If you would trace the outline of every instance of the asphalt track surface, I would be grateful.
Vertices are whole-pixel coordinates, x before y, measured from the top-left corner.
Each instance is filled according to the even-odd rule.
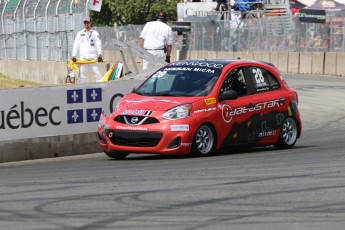
[[[287,80],[290,86],[299,92],[299,107],[303,122],[303,135],[298,141],[294,149],[279,151],[271,147],[238,151],[218,154],[212,157],[204,158],[169,157],[154,155],[130,155],[125,161],[109,160],[103,153],[71,157],[0,164],[0,229],[168,229],[280,229],[345,229],[345,78],[323,77],[288,76]]]

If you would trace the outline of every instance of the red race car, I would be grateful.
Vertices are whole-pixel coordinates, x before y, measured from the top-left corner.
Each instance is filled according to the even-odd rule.
[[[185,154],[193,154],[201,156],[208,156],[217,151],[229,148],[249,146],[266,146],[273,145],[278,149],[285,149],[292,148],[301,134],[302,125],[298,108],[298,95],[294,90],[290,89],[280,74],[279,70],[270,63],[261,61],[241,60],[222,60],[218,59],[204,60],[185,60],[172,63],[161,68],[148,78],[137,88],[122,98],[111,115],[107,116],[102,114],[99,121],[98,134],[99,143],[110,158],[123,159],[130,153]]]

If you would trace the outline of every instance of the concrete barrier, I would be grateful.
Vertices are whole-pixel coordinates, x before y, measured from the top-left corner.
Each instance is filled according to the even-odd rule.
[[[313,52],[312,55],[312,65],[311,72],[312,74],[316,74],[320,75],[324,74],[324,52]]]
[[[0,90],[0,98],[6,98],[6,100],[0,100],[0,106],[1,110],[0,117],[0,162],[14,161],[62,156],[83,154],[101,151],[97,142],[96,135],[98,124],[98,119],[102,112],[109,115],[120,98],[131,91],[133,87],[140,85],[145,78],[138,77],[132,78],[126,78],[108,82],[93,84],[82,84],[29,88]]]
[[[299,67],[299,73],[302,74],[311,74],[312,70],[312,53],[306,52],[302,53],[300,53],[300,63],[301,63]]]
[[[289,52],[288,55],[288,71],[286,72],[291,73],[295,73],[295,74],[299,73],[299,67],[300,61],[299,63],[300,58],[300,54],[296,52]]]
[[[279,52],[278,55],[278,66],[277,66],[280,71],[284,73],[288,72],[288,53],[286,52]]]
[[[228,52],[220,51],[218,52],[217,53],[217,58],[224,59],[233,59],[234,57],[234,53],[232,52]]]
[[[329,52],[325,53],[325,57],[324,74],[327,75],[336,75],[337,54],[333,52]]]
[[[344,70],[345,66],[343,63],[345,53],[338,53],[320,52],[316,53],[306,52],[278,52],[245,52],[203,51],[194,50],[190,51],[187,51],[187,59],[210,58],[218,58],[231,59],[239,57],[243,59],[251,59],[267,61],[271,62],[279,68],[283,72],[301,74],[320,74],[340,76],[344,76]],[[0,60],[0,72],[10,77],[17,79],[28,80],[42,83],[44,85],[57,85],[64,84],[67,73],[67,62],[39,61],[2,60]],[[122,60],[119,51],[108,51],[104,51],[104,58],[106,62],[100,64],[102,73],[105,74],[110,65],[114,63],[117,60]],[[134,67],[128,53],[124,49],[124,54],[128,64],[129,70],[124,69],[124,73],[129,71],[134,72]],[[142,70],[142,60],[136,56],[135,60],[139,70]],[[96,81],[91,71],[88,74],[88,82],[92,83]],[[171,61],[177,60],[176,51],[173,51],[171,56]]]
[[[197,50],[193,50],[191,51],[190,52],[190,56],[189,54],[190,59],[195,59],[199,58],[199,51]]]
[[[263,52],[254,52],[253,55],[253,59],[258,60],[263,60]]]
[[[262,60],[264,61],[268,61],[269,63],[271,54],[270,52],[262,52]]]
[[[337,57],[335,58],[337,58],[336,67],[336,75],[339,76],[345,76],[345,53],[337,53]]]
[[[0,163],[15,161],[29,160],[33,159],[52,158],[57,157],[78,155],[99,152],[103,152],[97,141],[96,132],[94,133],[89,133],[70,135],[50,137],[45,137],[26,139],[17,140],[9,141],[4,141],[0,142]]]
[[[279,63],[279,56],[278,52],[270,52],[270,57],[269,61],[277,67],[278,67]]]
[[[208,57],[208,51],[200,50],[198,53],[198,57],[196,58],[201,59],[207,59]]]
[[[207,58],[210,59],[216,59],[217,57],[217,52],[215,51],[208,51],[208,53]]]

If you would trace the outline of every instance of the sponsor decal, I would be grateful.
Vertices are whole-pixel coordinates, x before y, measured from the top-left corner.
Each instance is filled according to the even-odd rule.
[[[262,87],[264,88],[259,88],[255,90],[258,92],[265,91],[269,90],[269,87]]]
[[[35,110],[30,109],[25,107],[24,102],[25,101],[21,101],[19,107],[17,104],[13,105],[9,111],[1,110],[0,113],[0,129],[5,129],[10,128],[8,129],[28,128],[35,124],[41,127],[48,126],[46,125],[51,124],[57,126],[61,124],[61,120],[54,119],[54,113],[60,110],[59,105],[49,109],[42,107],[40,107]]]
[[[176,104],[180,104],[182,102],[169,100],[159,99],[161,100],[153,99],[144,99],[142,100],[124,100],[124,102],[129,103],[144,102],[163,102]]]
[[[194,111],[194,113],[199,113],[204,112],[215,111],[216,109],[216,107],[212,107],[214,108],[205,108]]]
[[[204,68],[196,68],[180,67],[168,67],[163,70],[165,71],[179,71],[192,72],[190,71],[198,72],[211,73],[215,73],[215,70],[214,69]]]
[[[122,115],[137,115],[148,116],[153,115],[151,114],[155,111],[149,110],[123,110],[121,114]]]
[[[181,146],[184,147],[189,147],[193,144],[191,143],[181,143]]]
[[[248,108],[249,107],[239,107],[234,110],[232,110],[232,109],[229,105],[225,104],[222,107],[222,115],[223,119],[226,123],[230,123],[232,119],[233,116],[238,115],[250,113],[268,108],[279,107],[280,105],[280,99],[276,100],[259,103],[257,104],[252,107]]]
[[[187,124],[184,124],[180,125],[171,125],[170,127],[172,132],[173,131],[189,131],[189,125]]]
[[[225,65],[218,63],[206,62],[190,61],[183,61],[179,62],[172,63],[168,66],[183,66],[200,67],[217,68],[221,68]]]
[[[116,126],[116,129],[126,130],[130,130],[143,131],[147,131],[148,129],[148,128],[133,126]]]
[[[167,72],[165,71],[158,71],[151,77],[154,78],[160,78],[164,76]]]
[[[217,102],[215,97],[210,98],[204,99],[206,105],[210,105],[218,103]]]
[[[215,73],[215,70],[213,69],[199,68],[194,68],[193,71],[196,72],[212,73]]]
[[[310,9],[301,9],[299,15],[299,20],[300,22],[315,23],[325,23],[326,21],[326,10]]]
[[[231,114],[232,110],[231,106],[230,106],[226,104],[225,103],[222,107],[222,115],[223,119],[226,123],[230,123],[232,119],[232,115]]]
[[[262,137],[266,137],[271,136],[276,134],[276,130],[271,131],[263,132],[259,133],[259,138]]]

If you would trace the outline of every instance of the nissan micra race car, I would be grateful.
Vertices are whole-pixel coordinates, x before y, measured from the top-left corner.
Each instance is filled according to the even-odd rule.
[[[119,101],[115,110],[109,116],[101,115],[98,130],[99,143],[110,158],[123,159],[130,153],[185,154],[192,154],[202,156],[208,156],[217,151],[235,147],[262,146],[274,145],[278,149],[285,149],[292,148],[301,134],[302,127],[298,107],[298,95],[294,90],[290,89],[277,68],[270,63],[261,61],[239,60],[206,60],[185,60],[172,63],[161,68],[149,77],[137,88],[125,96]]]

